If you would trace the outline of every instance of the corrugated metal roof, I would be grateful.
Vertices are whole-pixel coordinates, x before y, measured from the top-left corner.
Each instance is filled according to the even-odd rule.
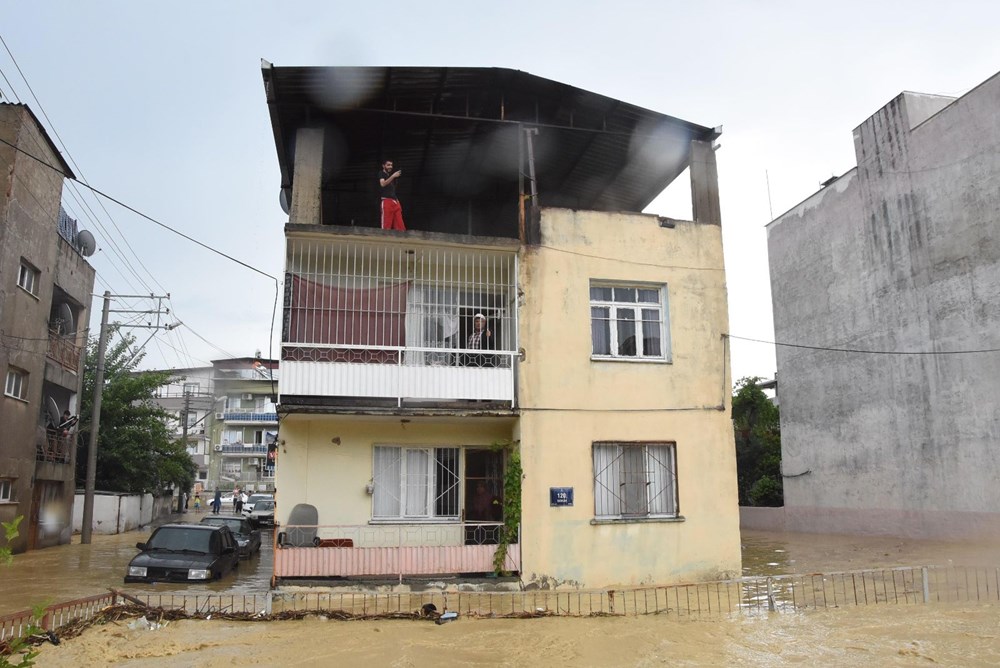
[[[324,171],[324,223],[378,226],[378,166],[388,157],[405,173],[397,188],[408,228],[436,231],[516,236],[519,166],[524,162],[523,128],[539,128],[532,142],[541,205],[609,211],[640,211],[688,166],[690,140],[715,138],[714,130],[591,92],[515,70],[495,68],[395,67],[275,67],[265,63],[263,75],[284,187],[291,187],[295,132],[302,127],[321,126],[327,129]]]

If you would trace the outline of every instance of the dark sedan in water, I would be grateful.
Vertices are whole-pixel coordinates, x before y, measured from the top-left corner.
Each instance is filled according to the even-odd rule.
[[[237,567],[239,562],[239,549],[236,537],[228,527],[197,524],[167,524],[156,529],[147,542],[135,544],[142,552],[131,560],[125,578],[125,583],[144,582],[159,582],[207,581],[221,578]]]
[[[248,558],[261,549],[261,536],[260,531],[254,528],[248,519],[242,516],[222,514],[205,516],[201,521],[202,524],[218,526],[227,526],[236,537],[241,557]]]

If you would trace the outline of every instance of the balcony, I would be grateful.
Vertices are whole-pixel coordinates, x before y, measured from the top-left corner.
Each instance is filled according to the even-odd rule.
[[[396,406],[409,402],[441,402],[476,400],[515,404],[514,368],[517,361],[517,260],[515,252],[387,242],[383,243],[337,239],[331,242],[289,238],[288,245],[280,388],[283,404],[292,396],[382,400]]]
[[[238,443],[236,444],[223,444],[220,446],[216,446],[215,450],[225,455],[259,456],[267,454],[267,444],[246,444]]]
[[[223,420],[228,423],[251,423],[255,424],[268,423],[277,424],[278,418],[276,411],[258,411],[250,409],[246,410],[235,409],[231,409],[223,412]]]
[[[75,335],[62,335],[55,331],[50,331],[47,353],[47,357],[51,359],[67,370],[76,373],[79,366],[82,347],[76,344],[76,339]]]
[[[51,462],[68,464],[71,461],[73,450],[76,446],[75,434],[60,435],[48,432],[43,440],[39,441],[36,450],[36,461]]]
[[[274,574],[276,578],[405,577],[468,574],[488,574],[494,572],[494,556],[497,549],[496,538],[500,523],[448,523],[409,525],[366,525],[284,526],[279,547],[274,554]],[[516,543],[509,545],[503,569],[509,572],[520,572],[520,545]]]

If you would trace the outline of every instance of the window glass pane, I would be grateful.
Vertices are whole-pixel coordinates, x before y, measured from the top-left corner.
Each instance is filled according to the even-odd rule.
[[[659,291],[654,289],[638,289],[638,301],[645,303],[659,303]]]
[[[614,302],[632,303],[636,302],[636,288],[614,288]]]
[[[623,356],[634,356],[637,354],[636,345],[636,334],[635,309],[623,309],[619,308],[616,313],[616,320],[618,340],[618,355]]]
[[[595,492],[595,517],[617,517],[621,515],[620,489],[619,484],[621,472],[617,446],[604,444],[594,446]]]
[[[405,476],[404,480],[405,490],[405,505],[404,516],[427,516],[431,513],[428,504],[428,490],[430,482],[430,460],[429,453],[424,450],[405,450]]]
[[[611,351],[610,346],[610,309],[607,307],[591,307],[592,325],[593,355],[610,355]]]
[[[662,357],[661,334],[661,330],[658,310],[648,309],[643,309],[642,312],[643,321],[642,325],[643,345],[643,355],[649,357]]]
[[[373,517],[399,517],[401,508],[400,497],[401,482],[400,473],[400,448],[390,447],[374,447],[373,483],[374,487],[373,500]]]
[[[647,468],[649,476],[649,510],[650,514],[669,515],[676,515],[676,494],[674,486],[674,470],[673,445],[646,445],[647,455]]]
[[[612,288],[608,287],[596,287],[592,286],[590,289],[590,299],[600,301],[611,301],[612,297]]]
[[[647,497],[647,483],[644,451],[642,447],[631,446],[622,448],[621,486],[622,506],[622,516],[644,516],[648,514]]]
[[[459,481],[458,470],[459,452],[457,448],[435,448],[435,505],[434,512],[435,516],[457,517],[459,513]]]

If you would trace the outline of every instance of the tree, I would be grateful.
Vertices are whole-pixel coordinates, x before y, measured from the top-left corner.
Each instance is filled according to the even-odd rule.
[[[105,374],[99,430],[96,489],[130,493],[161,493],[172,484],[181,490],[189,490],[193,485],[196,469],[183,443],[174,439],[166,420],[172,416],[154,402],[156,389],[166,383],[171,376],[170,372],[135,372],[143,354],[133,355],[134,337],[124,334],[118,342],[107,347],[105,363]],[[87,455],[92,424],[93,396],[97,362],[97,340],[91,340],[88,345],[84,377],[77,464],[77,484],[82,487],[86,477]],[[109,332],[110,339],[117,330]]]
[[[783,497],[779,409],[764,393],[758,385],[760,378],[750,377],[738,380],[732,404],[732,413],[735,435],[740,506],[783,506]]]

